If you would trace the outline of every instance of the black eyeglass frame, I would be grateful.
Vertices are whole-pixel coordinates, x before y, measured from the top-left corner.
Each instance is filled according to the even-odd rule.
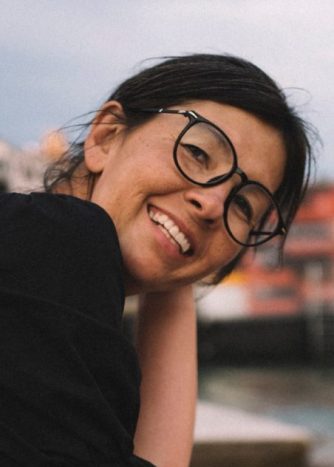
[[[249,179],[245,172],[241,170],[238,164],[237,154],[232,142],[226,133],[219,127],[193,110],[188,110],[156,108],[151,108],[139,109],[126,107],[131,112],[137,112],[161,114],[173,114],[182,115],[190,120],[176,139],[173,150],[173,159],[177,168],[184,178],[196,185],[204,187],[209,187],[216,186],[223,183],[235,174],[239,175],[242,182],[233,188],[225,201],[225,207],[223,217],[225,226],[229,234],[234,241],[239,244],[246,247],[251,247],[258,246],[270,240],[277,235],[286,235],[287,229],[278,204],[271,192],[263,185],[259,182]],[[190,128],[199,123],[206,123],[222,134],[230,146],[233,158],[233,163],[230,171],[226,174],[214,178],[205,182],[199,182],[194,180],[185,173],[179,163],[177,155],[178,146],[183,136]],[[274,231],[270,232],[260,231],[251,231],[248,235],[268,235],[268,237],[254,243],[246,243],[242,242],[235,237],[230,229],[227,217],[230,204],[238,191],[249,185],[257,186],[265,192],[272,201],[278,215],[278,223]]]

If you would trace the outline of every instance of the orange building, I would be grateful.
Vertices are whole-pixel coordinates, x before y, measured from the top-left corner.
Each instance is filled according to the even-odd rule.
[[[318,309],[334,313],[334,185],[319,185],[310,191],[299,210],[286,242],[283,266],[279,268],[271,268],[272,259],[275,255],[275,247],[268,245],[260,251],[254,261],[245,261],[243,267],[246,277],[249,299],[249,310],[252,315],[289,314]]]
[[[334,258],[334,185],[332,186],[319,186],[313,189],[308,195],[298,212],[296,220],[290,232],[286,247],[286,253],[289,257],[318,258],[322,259],[326,256]]]

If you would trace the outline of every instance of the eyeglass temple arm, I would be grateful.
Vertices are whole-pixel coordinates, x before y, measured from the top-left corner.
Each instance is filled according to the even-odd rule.
[[[192,111],[186,110],[172,109],[156,108],[152,108],[138,109],[130,107],[125,107],[129,110],[133,112],[153,113],[161,113],[174,114],[189,115],[189,114],[197,118],[197,115]]]
[[[263,231],[259,231],[253,230],[249,233],[252,235],[271,235],[272,233],[273,232]],[[285,235],[287,232],[287,230],[285,226],[280,226],[278,230],[275,234],[276,235]]]

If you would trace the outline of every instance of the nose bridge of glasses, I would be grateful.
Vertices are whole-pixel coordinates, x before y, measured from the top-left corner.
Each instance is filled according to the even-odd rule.
[[[238,165],[235,169],[234,173],[240,177],[241,181],[240,185],[243,185],[249,182],[248,176],[247,176],[245,172],[243,172]]]

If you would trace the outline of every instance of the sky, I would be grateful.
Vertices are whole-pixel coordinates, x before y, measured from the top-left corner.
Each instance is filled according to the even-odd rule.
[[[0,74],[1,98],[0,138],[22,147],[38,142],[45,132],[60,127],[72,118],[98,108],[117,84],[146,66],[155,63],[154,58],[199,52],[210,53],[226,53],[240,56],[252,61],[274,78],[285,91],[291,103],[296,106],[301,116],[317,128],[322,142],[315,145],[317,164],[315,181],[334,180],[334,2],[329,0],[56,0],[0,0]]]

